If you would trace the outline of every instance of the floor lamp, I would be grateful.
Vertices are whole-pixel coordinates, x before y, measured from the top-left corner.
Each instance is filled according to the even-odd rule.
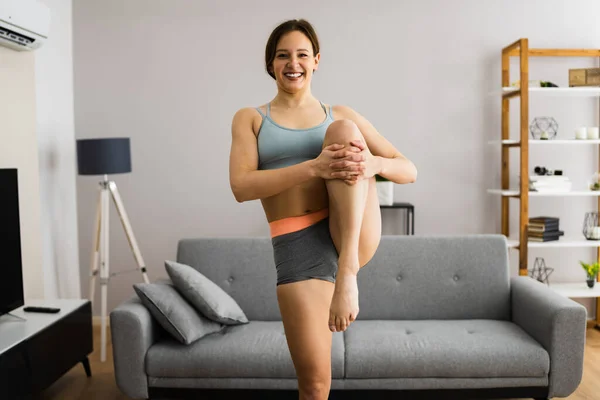
[[[77,140],[77,149],[78,171],[79,175],[103,175],[103,180],[99,182],[90,272],[90,290],[89,299],[93,304],[95,291],[96,277],[100,274],[101,300],[101,362],[106,361],[107,307],[107,287],[110,277],[118,274],[109,272],[109,196],[111,197],[115,205],[130,246],[138,266],[135,270],[140,270],[145,283],[149,283],[145,265],[120,196],[115,181],[108,181],[108,175],[131,172],[130,138],[102,138],[100,139],[85,139]],[[98,259],[100,263],[98,268]]]

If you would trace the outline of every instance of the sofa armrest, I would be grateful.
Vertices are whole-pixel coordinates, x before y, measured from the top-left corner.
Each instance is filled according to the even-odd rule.
[[[147,351],[160,337],[160,327],[147,309],[135,295],[117,306],[110,314],[110,324],[113,352],[115,377],[117,385],[122,392],[133,399],[148,399],[148,378],[146,374],[145,361]]]
[[[511,277],[511,298],[512,320],[537,341],[548,351],[550,357],[549,398],[556,397],[566,397],[575,391],[582,379],[583,361],[587,323],[587,311],[584,306],[555,292],[545,284],[526,276]]]

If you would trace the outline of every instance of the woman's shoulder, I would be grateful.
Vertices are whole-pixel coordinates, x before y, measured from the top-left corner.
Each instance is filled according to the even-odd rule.
[[[260,105],[262,106],[251,106],[243,107],[239,109],[235,112],[234,117],[243,117],[256,116],[260,115],[260,114],[259,110],[263,112],[263,114],[266,110],[266,106],[264,105]]]
[[[337,119],[352,119],[357,113],[350,107],[346,105],[337,104],[333,105],[324,103],[325,107],[329,110],[331,110],[331,114],[332,118]]]
[[[247,106],[249,107],[243,107],[236,111],[233,118],[232,125],[235,127],[251,126],[255,136],[258,136],[258,132],[262,123],[262,116],[259,110],[261,106],[255,107]],[[262,111],[264,115],[264,111],[260,110]]]
[[[265,114],[266,106],[250,106],[246,107],[243,107],[236,111],[233,117],[233,121],[245,122],[250,122],[261,121],[263,117],[261,116]]]

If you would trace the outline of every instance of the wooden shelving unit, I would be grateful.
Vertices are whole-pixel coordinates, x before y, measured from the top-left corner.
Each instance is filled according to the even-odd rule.
[[[600,49],[535,49],[529,48],[528,38],[522,38],[502,49],[502,87],[498,94],[502,97],[501,116],[501,139],[495,143],[501,146],[501,189],[489,189],[487,192],[501,196],[501,231],[508,239],[509,235],[509,221],[510,199],[519,199],[519,234],[517,240],[509,240],[509,247],[519,251],[519,275],[528,276],[528,249],[542,247],[597,247],[597,259],[600,260],[600,243],[579,238],[563,238],[559,241],[541,243],[528,241],[527,232],[529,217],[529,196],[592,196],[598,198],[598,209],[600,209],[600,193],[586,190],[559,193],[555,192],[535,192],[529,190],[529,146],[584,145],[600,145],[600,140],[532,140],[529,135],[529,99],[539,96],[582,97],[600,97],[600,87],[564,87],[554,88],[529,86],[529,57],[600,57]],[[597,284],[595,289],[590,289],[583,283],[556,283],[549,285],[558,292],[569,297],[596,297],[596,328],[600,322],[600,290]],[[518,190],[509,190],[509,150],[518,147],[520,158],[520,178]],[[520,131],[518,140],[510,139],[509,131],[510,113],[510,100],[514,98],[520,98]],[[510,57],[519,57],[519,76],[520,84],[518,88],[510,87]]]

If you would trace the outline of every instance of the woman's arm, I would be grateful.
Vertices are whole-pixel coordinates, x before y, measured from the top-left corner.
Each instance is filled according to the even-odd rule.
[[[381,158],[381,171],[377,174],[398,184],[415,183],[417,176],[417,170],[415,165],[411,161],[401,154],[399,154],[392,158],[388,158],[380,156],[374,156]]]
[[[349,107],[340,105],[332,107],[337,119],[350,119],[357,125],[361,132],[371,153],[377,160],[378,170],[376,173],[398,184],[415,183],[417,176],[417,170],[415,165],[395,148],[386,138],[381,135],[367,119]]]
[[[333,171],[329,166],[333,158],[339,156],[338,151],[345,147],[340,144],[333,144],[326,147],[316,159],[306,161],[295,165],[274,170],[258,170],[258,152],[257,139],[252,126],[255,111],[251,108],[245,108],[238,111],[234,116],[232,124],[232,142],[230,156],[230,185],[236,200],[240,202],[266,198],[280,193],[313,178],[330,179],[337,179],[332,175]],[[392,181],[391,174],[383,169],[388,168],[393,171],[395,167],[385,163],[388,161],[381,157],[381,174]],[[352,147],[350,151],[361,151],[357,148]]]
[[[257,146],[257,139],[252,127],[253,119],[255,115],[253,109],[245,108],[238,111],[234,116],[232,124],[232,142],[230,156],[230,185],[236,201],[241,202],[265,198],[275,195],[304,182],[316,176],[313,160],[306,161],[295,165],[275,170],[257,170],[259,160]]]

